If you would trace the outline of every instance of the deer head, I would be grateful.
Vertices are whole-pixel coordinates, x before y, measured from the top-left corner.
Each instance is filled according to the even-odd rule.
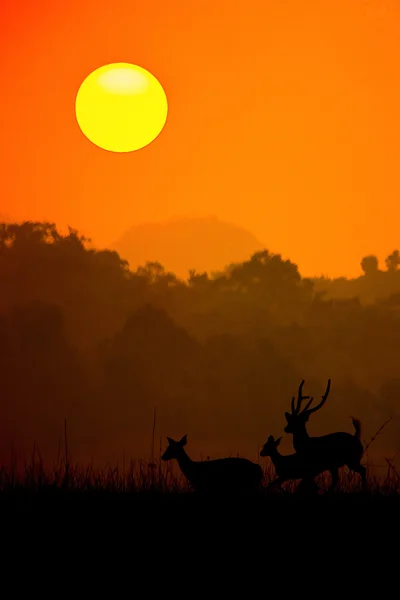
[[[187,443],[187,434],[185,434],[180,441],[176,441],[171,438],[167,437],[168,443],[169,445],[164,453],[161,457],[163,461],[167,461],[173,459],[177,459],[181,455],[183,448]]]
[[[309,418],[310,414],[320,409],[326,401],[330,390],[331,379],[328,379],[327,387],[320,403],[316,406],[310,408],[313,401],[313,397],[307,396],[303,396],[302,391],[304,380],[301,383],[298,390],[298,396],[296,406],[295,405],[295,398],[292,396],[291,407],[291,413],[285,412],[285,416],[287,424],[284,430],[287,433],[294,433],[300,427],[305,425]],[[309,401],[301,412],[301,405],[304,400],[309,400]]]
[[[278,446],[279,445],[282,438],[283,437],[279,437],[276,441],[272,435],[270,435],[267,441],[264,445],[260,453],[260,456],[264,457],[271,456],[271,455]]]

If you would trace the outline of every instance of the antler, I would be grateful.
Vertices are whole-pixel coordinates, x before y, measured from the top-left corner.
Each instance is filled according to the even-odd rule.
[[[302,393],[302,389],[305,382],[305,380],[303,380],[299,386],[298,393],[298,395],[296,407],[294,405],[295,398],[293,397],[292,396],[291,406],[292,414],[298,414],[301,406],[302,401],[310,398],[310,396],[303,396]],[[310,404],[309,402],[308,405]]]
[[[303,412],[308,411],[309,415],[310,414],[317,411],[318,410],[323,406],[326,401],[329,394],[331,382],[331,379],[328,379],[328,382],[327,387],[325,393],[322,397],[322,399],[320,403],[316,406],[310,409],[311,404],[313,401],[313,397],[311,397],[311,398],[305,407]]]

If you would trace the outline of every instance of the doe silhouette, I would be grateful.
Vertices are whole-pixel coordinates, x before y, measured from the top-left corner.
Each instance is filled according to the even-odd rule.
[[[236,457],[227,458],[205,461],[194,461],[189,457],[184,448],[187,443],[187,435],[184,435],[180,441],[176,441],[168,437],[168,447],[162,456],[162,460],[167,461],[172,459],[176,459],[182,472],[195,491],[200,492],[228,492],[249,491],[256,490],[260,483],[263,475],[262,468],[248,459]]]
[[[318,493],[319,487],[313,478],[320,473],[321,469],[317,466],[307,465],[301,455],[297,453],[287,455],[283,455],[278,451],[278,447],[282,438],[275,439],[271,434],[260,452],[260,456],[265,457],[270,457],[275,468],[276,473],[278,477],[272,482],[271,486],[280,488],[283,483],[289,480],[296,480],[301,479],[298,491],[303,493]]]
[[[350,469],[360,474],[362,481],[363,489],[366,485],[366,468],[360,464],[364,451],[361,439],[361,422],[357,419],[351,418],[355,429],[354,435],[344,432],[338,432],[318,437],[310,437],[305,427],[310,415],[320,409],[325,403],[329,394],[331,381],[329,378],[327,387],[320,403],[312,408],[313,397],[303,396],[302,391],[304,380],[299,385],[296,407],[294,396],[291,402],[291,413],[285,412],[287,424],[283,431],[293,434],[293,444],[296,451],[301,457],[305,464],[313,470],[314,466],[319,472],[330,470],[332,481],[331,489],[336,489],[339,477],[338,469],[346,465]],[[309,402],[301,412],[301,403],[308,398]]]

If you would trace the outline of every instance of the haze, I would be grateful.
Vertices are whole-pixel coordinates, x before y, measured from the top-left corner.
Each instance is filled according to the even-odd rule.
[[[386,420],[393,419],[383,434],[378,436],[368,456],[389,457],[398,451],[400,417],[397,342],[399,338],[400,254],[394,251],[380,271],[375,257],[363,257],[364,274],[358,279],[312,280],[301,277],[297,265],[265,249],[213,276],[192,272],[185,283],[156,263],[148,263],[131,272],[116,252],[91,250],[77,231],[72,230],[64,237],[49,223],[26,223],[19,225],[0,224],[0,382],[0,465],[14,455],[27,456],[36,441],[42,457],[53,461],[59,452],[65,418],[68,422],[70,447],[75,460],[109,464],[125,457],[148,457],[151,446],[154,408],[157,412],[156,451],[160,437],[190,435],[190,453],[200,457],[241,453],[258,460],[257,448],[272,432],[276,437],[283,434],[284,414],[303,377],[315,398],[322,394],[329,376],[332,380],[332,394],[326,406],[309,423],[310,432],[351,431],[350,414],[361,418],[363,439],[368,443]],[[285,435],[281,446],[290,453],[291,439]]]

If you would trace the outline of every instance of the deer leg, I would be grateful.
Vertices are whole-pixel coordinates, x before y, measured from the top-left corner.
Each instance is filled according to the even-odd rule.
[[[361,477],[362,481],[362,488],[365,492],[367,485],[366,473],[366,469],[363,465],[359,464],[354,465],[352,464],[347,466],[355,472],[359,473]]]
[[[280,488],[282,484],[286,479],[282,477],[279,477],[276,479],[267,486],[267,489],[272,488]]]
[[[335,491],[337,488],[339,480],[339,472],[337,468],[331,468],[330,471],[332,479],[332,483],[330,489],[330,491]]]

